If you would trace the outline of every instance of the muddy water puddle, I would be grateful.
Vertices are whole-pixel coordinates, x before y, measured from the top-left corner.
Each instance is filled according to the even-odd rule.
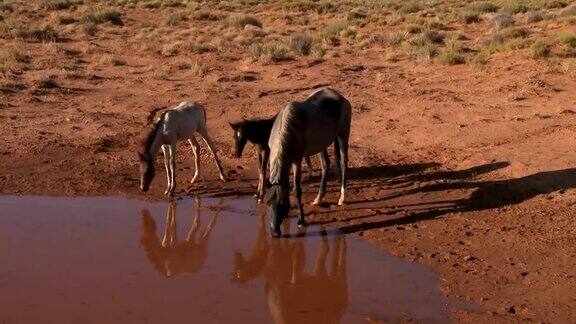
[[[171,203],[151,203],[120,198],[84,198],[16,197],[0,196],[0,323],[126,323],[130,322],[211,323],[359,323],[373,320],[392,321],[407,319],[425,322],[444,322],[449,319],[450,307],[469,307],[446,298],[437,289],[438,275],[424,266],[394,257],[355,238],[312,226],[299,233],[294,219],[284,227],[284,233],[291,233],[292,238],[270,239],[263,212],[252,200],[186,199]]]

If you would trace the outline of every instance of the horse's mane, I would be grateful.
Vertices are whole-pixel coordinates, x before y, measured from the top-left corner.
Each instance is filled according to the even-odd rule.
[[[280,170],[281,167],[289,167],[289,153],[291,149],[290,145],[298,138],[295,135],[301,130],[301,124],[296,115],[297,113],[295,106],[297,103],[291,101],[284,109],[279,116],[281,124],[280,123],[278,146],[276,152],[277,156],[270,156],[270,177],[271,181],[277,180],[281,177]]]
[[[146,135],[141,142],[141,147],[139,152],[142,154],[148,154],[151,148],[152,144],[161,125],[164,117],[168,110],[164,110],[166,111],[161,112],[156,122]],[[154,111],[150,113],[149,117],[154,115]],[[156,110],[157,111],[160,109]]]

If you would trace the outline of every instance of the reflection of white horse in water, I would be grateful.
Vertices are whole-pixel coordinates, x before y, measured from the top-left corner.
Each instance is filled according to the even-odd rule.
[[[206,260],[208,253],[208,244],[211,233],[216,223],[218,211],[214,211],[211,220],[197,241],[196,237],[201,228],[199,211],[200,207],[200,200],[196,197],[195,212],[195,216],[193,222],[185,240],[178,242],[177,237],[176,214],[176,203],[173,202],[169,203],[163,240],[160,242],[156,232],[156,223],[147,210],[142,210],[142,220],[141,243],[146,253],[148,259],[160,273],[167,277],[170,277],[187,273],[191,274],[199,272],[202,268]]]
[[[236,253],[233,281],[239,283],[244,283],[261,275],[265,277],[266,287],[270,312],[276,323],[339,323],[345,313],[348,303],[348,293],[346,263],[346,244],[344,235],[334,237],[330,272],[325,268],[329,252],[328,239],[325,235],[321,237],[320,253],[316,260],[315,266],[312,274],[306,273],[306,257],[303,239],[291,240],[292,239],[277,240],[269,239],[266,233],[266,226],[263,216],[260,221],[258,238],[256,243],[246,260],[241,252]]]

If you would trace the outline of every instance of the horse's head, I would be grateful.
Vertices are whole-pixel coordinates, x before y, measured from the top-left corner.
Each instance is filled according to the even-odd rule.
[[[229,123],[234,132],[235,148],[235,157],[240,158],[242,155],[242,153],[247,142],[247,137],[245,133],[244,126],[244,122],[239,122],[241,123]]]
[[[145,192],[148,191],[153,178],[154,178],[155,172],[154,162],[152,158],[147,154],[138,152],[139,157],[140,175],[140,189]]]
[[[266,201],[268,209],[268,213],[270,218],[270,223],[271,235],[274,237],[280,237],[281,233],[280,227],[284,219],[287,218],[290,209],[289,190],[288,185],[276,184],[272,184],[268,190],[266,194]]]

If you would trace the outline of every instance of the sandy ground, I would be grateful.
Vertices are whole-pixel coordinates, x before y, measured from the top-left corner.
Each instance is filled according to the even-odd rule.
[[[116,195],[162,200],[165,181],[161,158],[157,163],[159,171],[149,194],[139,193],[136,154],[139,137],[145,132],[148,113],[156,108],[173,106],[184,100],[197,100],[206,106],[210,129],[231,181],[224,184],[216,180],[216,169],[203,144],[202,170],[206,181],[197,185],[189,185],[194,169],[189,146],[181,144],[178,157],[178,188],[181,195],[205,194],[228,196],[254,194],[256,151],[249,146],[243,159],[233,159],[233,138],[228,123],[245,118],[272,116],[290,100],[303,99],[317,87],[325,84],[342,92],[353,104],[348,205],[337,207],[338,181],[330,179],[326,206],[306,206],[309,220],[358,235],[394,254],[437,268],[443,279],[439,285],[446,295],[476,302],[486,310],[482,314],[454,311],[456,321],[508,322],[525,321],[546,322],[575,322],[573,307],[576,297],[576,233],[573,217],[576,207],[576,140],[576,79],[556,72],[546,61],[535,61],[517,53],[504,53],[481,70],[469,65],[449,66],[411,61],[389,62],[373,50],[319,62],[305,59],[265,65],[243,60],[216,60],[210,52],[203,57],[213,70],[203,78],[173,69],[166,78],[154,78],[148,66],[161,63],[157,57],[130,55],[129,48],[120,51],[128,64],[121,66],[93,67],[96,54],[74,59],[78,68],[90,71],[81,78],[65,80],[58,88],[38,92],[31,89],[1,92],[3,105],[0,111],[0,193],[8,195]],[[305,185],[305,201],[312,201],[318,186],[318,170],[315,177]],[[111,34],[109,39],[90,40],[92,48],[106,47],[107,42],[122,42],[126,36]],[[73,39],[62,46],[74,48],[80,40]],[[29,43],[30,51],[41,51],[42,45]],[[146,13],[131,12],[131,17]]]

